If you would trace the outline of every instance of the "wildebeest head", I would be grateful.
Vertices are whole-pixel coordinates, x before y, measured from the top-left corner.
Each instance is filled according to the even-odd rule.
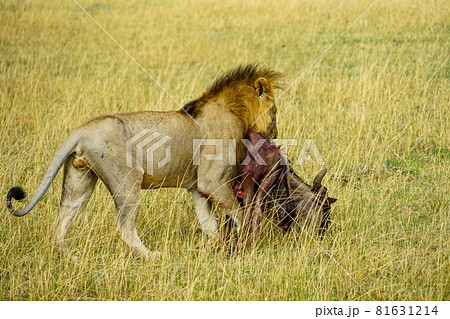
[[[303,221],[309,227],[315,228],[320,232],[325,231],[329,225],[331,205],[338,200],[328,196],[328,191],[326,187],[321,184],[323,178],[327,171],[326,166],[321,169],[314,179],[312,187],[307,184],[289,167],[289,175],[288,180],[290,185],[291,193],[289,196],[284,182],[277,180],[273,187],[266,195],[266,209],[274,211],[279,220],[279,226],[285,231],[289,230],[292,224],[297,217],[299,221]]]

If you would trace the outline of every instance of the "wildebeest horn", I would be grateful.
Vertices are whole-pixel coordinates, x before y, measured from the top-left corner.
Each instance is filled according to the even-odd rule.
[[[314,179],[313,184],[313,185],[312,189],[316,190],[320,189],[322,180],[325,175],[327,171],[327,168],[324,166],[318,173]]]

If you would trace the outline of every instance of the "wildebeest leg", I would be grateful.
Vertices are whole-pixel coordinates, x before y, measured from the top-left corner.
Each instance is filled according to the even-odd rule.
[[[217,219],[212,209],[212,203],[205,198],[201,196],[197,189],[189,189],[192,195],[194,206],[201,228],[204,233],[212,237],[216,237],[218,232],[218,226]]]
[[[253,240],[257,239],[260,235],[261,231],[261,224],[263,212],[264,197],[267,195],[270,189],[278,179],[282,170],[281,168],[270,174],[268,177],[267,176],[260,186],[256,198],[255,203],[255,207],[252,220],[252,236],[251,236]]]
[[[75,157],[71,156],[66,161],[64,167],[64,176],[59,214],[55,222],[56,238],[57,243],[60,253],[66,252],[67,244],[65,237],[70,230],[79,215],[86,205],[95,187],[98,177],[88,168],[76,169],[72,163]]]
[[[229,242],[231,237],[232,219],[229,215],[226,215],[225,217],[225,221],[223,233],[223,239],[225,243],[227,243]]]
[[[252,209],[248,207],[245,207],[242,219],[242,225],[238,232],[237,238],[236,241],[236,248],[235,246],[236,251],[240,251],[243,246],[244,248],[247,246],[250,235],[251,229]]]
[[[246,247],[251,243],[249,242],[252,230],[252,225],[253,203],[256,184],[251,180],[246,180],[242,183],[245,194],[243,201],[244,209],[242,219],[242,226],[239,230],[236,242],[236,251],[241,250],[242,246]]]

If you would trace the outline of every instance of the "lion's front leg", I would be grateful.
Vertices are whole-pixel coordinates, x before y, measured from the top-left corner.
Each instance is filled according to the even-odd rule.
[[[192,195],[194,206],[201,228],[204,233],[213,238],[217,237],[218,229],[217,217],[212,210],[212,206],[210,201],[206,198],[201,195],[197,189],[189,189]]]
[[[246,233],[247,227],[240,227],[243,225],[250,225],[244,221],[243,222],[244,211],[234,194],[234,193],[230,184],[225,182],[226,183],[210,183],[206,184],[199,183],[199,191],[202,196],[210,201],[218,207],[224,210],[227,215],[224,230],[223,239],[227,244],[230,240],[231,228],[231,222],[230,217],[234,222],[237,229],[237,240],[235,248],[236,250],[240,250]]]
[[[231,186],[228,182],[214,182],[212,181],[204,182],[199,179],[198,186],[198,191],[201,196],[209,201],[218,207],[224,210],[233,220],[239,231],[242,221],[243,210],[239,202],[235,196]]]
[[[201,162],[198,167],[197,174],[198,178],[197,185],[197,189],[200,195],[224,211],[234,222],[239,233],[242,222],[243,209],[233,191],[231,183],[236,174],[236,166],[230,165],[229,156],[228,154],[221,154],[224,156],[216,157],[218,159],[207,159],[206,156],[201,158]],[[216,150],[207,146],[202,149],[203,154],[213,154]],[[228,221],[225,227],[226,232],[230,229]],[[229,235],[225,234],[225,240],[229,239]]]

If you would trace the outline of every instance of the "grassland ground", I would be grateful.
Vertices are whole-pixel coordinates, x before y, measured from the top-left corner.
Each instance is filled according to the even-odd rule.
[[[143,263],[129,254],[116,232],[116,218],[113,202],[103,184],[99,184],[91,200],[69,235],[69,246],[78,260],[57,258],[51,228],[58,209],[62,179],[60,173],[41,201],[28,216],[20,219],[11,216],[2,203],[0,218],[0,300],[372,300],[450,300],[449,248],[450,176],[449,2],[444,0],[379,0],[278,102],[278,137],[298,139],[298,145],[287,148],[289,159],[296,160],[305,139],[313,139],[330,170],[323,183],[339,201],[333,209],[331,230],[323,237],[306,236],[296,229],[285,235],[269,220],[265,221],[263,237],[248,253],[230,258],[225,254],[206,248],[189,196],[184,190],[165,189],[142,192],[138,230],[149,249],[163,252],[159,260]],[[72,1],[0,0],[0,193],[3,199],[11,186],[22,185],[30,194],[36,190],[56,150],[69,132],[88,119],[101,114],[140,110],[168,110],[180,108]],[[223,72],[240,64],[257,62],[282,72],[286,88],[338,38],[345,30],[373,1],[239,1],[215,2],[209,1],[79,0],[80,4],[181,104],[198,96]],[[300,176],[310,182],[319,168],[314,162],[293,166]],[[342,267],[338,266],[325,252],[329,253]]]

